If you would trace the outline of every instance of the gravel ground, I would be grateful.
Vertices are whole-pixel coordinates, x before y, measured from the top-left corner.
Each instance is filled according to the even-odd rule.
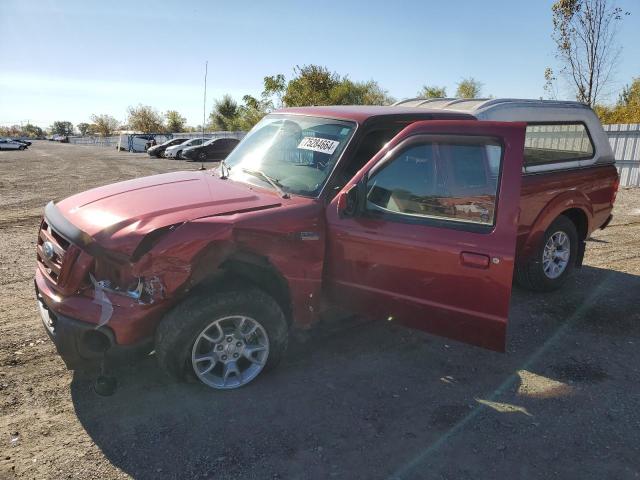
[[[34,245],[44,204],[97,185],[150,174],[200,166],[93,147],[36,142],[26,152],[0,152],[0,478],[328,478],[548,478],[613,479],[640,478],[640,189],[620,191],[613,224],[589,241],[584,267],[564,290],[550,294],[535,294],[515,289],[512,300],[507,354],[497,354],[389,324],[353,319],[325,323],[303,340],[294,342],[281,366],[246,388],[221,394],[195,384],[174,384],[158,370],[153,357],[118,373],[119,390],[108,399],[92,393],[90,377],[67,371],[40,324],[33,295]]]

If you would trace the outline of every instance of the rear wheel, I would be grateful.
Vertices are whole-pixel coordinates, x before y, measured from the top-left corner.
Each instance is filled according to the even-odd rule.
[[[260,290],[250,289],[217,293],[213,296],[204,292],[189,298],[169,312],[157,329],[155,341],[156,354],[160,366],[176,379],[194,377],[207,386],[216,389],[231,389],[243,386],[251,382],[262,372],[274,367],[281,359],[286,349],[288,338],[288,327],[283,312],[275,300]]]
[[[579,240],[575,224],[566,216],[559,216],[547,229],[537,253],[526,263],[516,267],[516,279],[522,287],[536,291],[552,291],[561,287],[571,275],[575,266],[578,244]]]

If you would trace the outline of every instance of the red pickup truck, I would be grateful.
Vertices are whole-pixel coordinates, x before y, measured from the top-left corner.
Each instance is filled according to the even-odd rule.
[[[581,263],[587,236],[609,223],[619,181],[611,148],[594,112],[575,102],[495,99],[489,100],[417,99],[386,107],[341,106],[282,109],[263,118],[216,170],[169,173],[103,186],[46,206],[37,242],[36,292],[43,323],[69,368],[81,368],[131,350],[155,351],[159,364],[174,377],[194,376],[206,385],[220,390],[243,386],[279,361],[286,348],[290,328],[309,328],[331,304],[491,349],[504,351],[512,279],[535,291],[558,288]]]

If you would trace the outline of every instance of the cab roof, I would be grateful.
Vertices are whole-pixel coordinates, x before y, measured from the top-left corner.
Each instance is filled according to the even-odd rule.
[[[546,121],[554,119],[566,120],[570,117],[579,120],[594,116],[592,111],[587,105],[573,101],[500,98],[496,99],[480,98],[469,99],[439,98],[433,99],[416,98],[399,101],[390,106],[326,106],[298,107],[281,109],[273,113],[285,113],[311,115],[350,120],[362,123],[373,117],[396,115],[424,116],[426,118],[473,118],[482,120],[525,121]]]

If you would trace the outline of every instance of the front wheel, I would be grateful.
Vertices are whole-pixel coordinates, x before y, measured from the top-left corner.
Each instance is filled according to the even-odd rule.
[[[206,152],[200,152],[198,155],[198,159],[201,161],[203,161],[207,160],[207,156]]]
[[[262,372],[274,367],[282,358],[288,342],[288,328],[284,314],[275,300],[260,290],[252,288],[244,290],[222,292],[212,295],[205,292],[187,299],[170,311],[160,324],[156,332],[155,347],[157,358],[161,367],[176,379],[194,377],[207,386],[216,389],[234,389],[250,383]]]
[[[516,267],[516,280],[522,287],[536,291],[552,291],[561,287],[571,275],[575,265],[579,240],[575,225],[568,217],[561,215],[547,229],[537,253],[526,263]]]

